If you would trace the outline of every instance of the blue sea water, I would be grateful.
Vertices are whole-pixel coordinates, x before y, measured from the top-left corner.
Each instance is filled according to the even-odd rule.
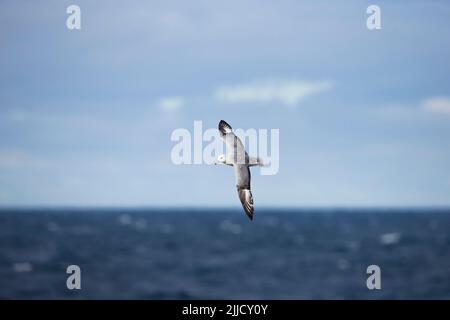
[[[0,210],[0,298],[9,299],[273,299],[450,299],[450,210],[259,210],[251,223],[240,209],[114,210],[5,210]],[[66,267],[74,264],[81,267],[81,290],[68,290],[66,286]],[[374,264],[381,268],[381,290],[369,290],[366,285],[367,267]]]

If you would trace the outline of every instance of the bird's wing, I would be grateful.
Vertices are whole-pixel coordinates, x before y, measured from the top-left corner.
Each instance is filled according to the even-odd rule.
[[[248,163],[248,156],[243,145],[241,141],[234,133],[231,126],[222,119],[219,123],[218,127],[220,135],[225,142],[227,146],[227,156],[233,158],[233,162],[243,164]]]
[[[235,172],[236,178],[236,185],[239,198],[246,213],[248,217],[252,220],[254,212],[253,201],[253,197],[250,189],[251,189],[250,185],[251,177],[250,170],[248,166],[244,165],[234,165]]]

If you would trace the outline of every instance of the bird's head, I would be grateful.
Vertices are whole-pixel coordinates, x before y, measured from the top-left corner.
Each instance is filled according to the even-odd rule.
[[[225,164],[226,162],[226,157],[223,153],[222,155],[219,155],[215,164]]]

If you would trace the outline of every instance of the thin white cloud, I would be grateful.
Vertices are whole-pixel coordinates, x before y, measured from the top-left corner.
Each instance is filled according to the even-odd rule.
[[[422,107],[426,110],[430,112],[444,114],[450,115],[450,97],[442,96],[437,96],[439,97],[434,97],[424,100],[422,104]]]
[[[220,86],[215,92],[215,97],[220,101],[231,103],[262,103],[279,102],[287,106],[296,106],[304,99],[309,96],[330,90],[332,87],[332,83],[328,81],[321,81],[315,82],[299,80],[271,80],[259,81],[231,86]]]
[[[184,99],[183,99],[180,97],[167,97],[159,100],[158,103],[159,108],[160,108],[165,111],[174,111],[180,108],[184,105]]]

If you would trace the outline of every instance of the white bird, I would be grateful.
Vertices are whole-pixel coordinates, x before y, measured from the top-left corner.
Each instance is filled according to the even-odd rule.
[[[220,134],[227,146],[227,155],[220,155],[217,160],[217,163],[229,165],[234,167],[236,181],[236,185],[239,198],[246,213],[250,220],[252,220],[254,212],[253,201],[253,197],[251,191],[250,180],[251,182],[251,176],[249,167],[257,165],[263,166],[263,162],[257,157],[249,157],[240,139],[233,133],[232,128],[228,123],[222,120],[219,123],[218,127]]]

